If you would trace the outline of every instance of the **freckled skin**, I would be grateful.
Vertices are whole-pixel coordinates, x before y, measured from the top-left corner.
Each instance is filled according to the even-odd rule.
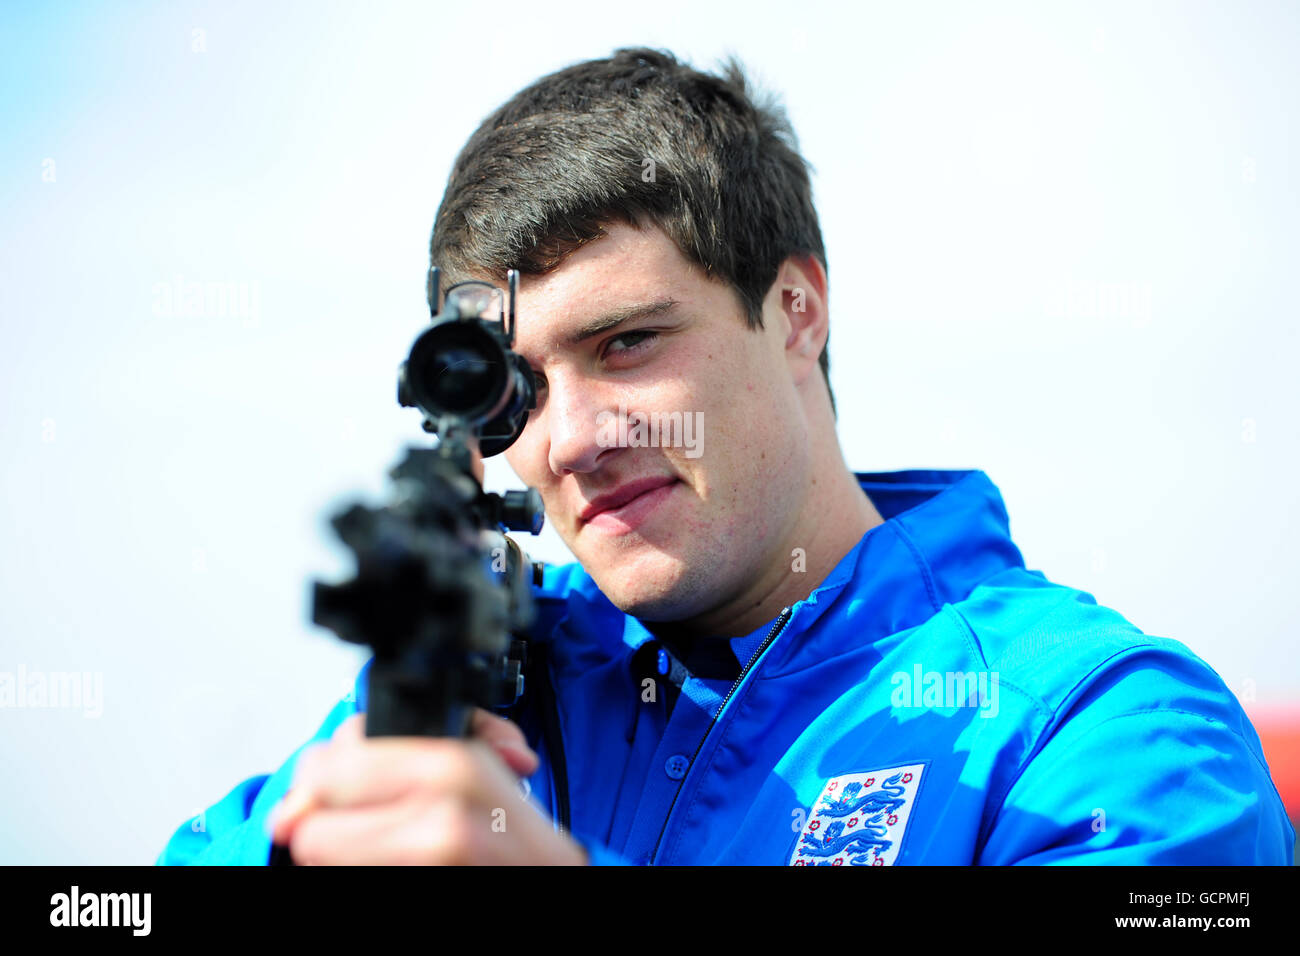
[[[749,332],[736,293],[689,263],[662,231],[614,224],[603,238],[583,246],[551,274],[521,279],[516,348],[545,379],[537,409],[505,458],[522,481],[540,490],[549,520],[606,596],[618,607],[667,633],[732,636],[750,632],[811,591],[880,517],[842,462],[826,389],[817,361],[827,332],[824,273],[812,257],[787,260],[764,303],[764,329]],[[703,414],[703,454],[692,459],[685,447],[601,447],[598,413],[617,411],[621,402],[629,412]],[[675,475],[681,482],[644,524],[618,536],[577,517],[590,500],[634,479]],[[636,319],[572,347],[560,338],[587,321],[623,306],[669,298],[680,304],[669,313]],[[805,574],[791,571],[791,551],[798,546],[808,554]],[[807,292],[800,312],[792,308],[794,286]],[[660,332],[655,340],[629,334],[643,330]]]

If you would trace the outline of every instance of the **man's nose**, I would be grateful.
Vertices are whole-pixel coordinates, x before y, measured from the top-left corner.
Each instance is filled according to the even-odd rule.
[[[566,382],[553,380],[548,391],[546,408],[549,431],[549,464],[554,474],[561,476],[570,472],[586,473],[593,471],[602,455],[611,449],[599,441],[602,432],[598,420],[601,410],[609,406],[601,398],[600,389],[589,382]]]

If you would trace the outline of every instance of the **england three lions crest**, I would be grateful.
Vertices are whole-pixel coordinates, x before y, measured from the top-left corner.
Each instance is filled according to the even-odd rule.
[[[926,764],[915,765],[839,775],[826,783],[796,842],[789,861],[790,865],[839,866],[843,865],[872,866],[892,865],[898,857]]]

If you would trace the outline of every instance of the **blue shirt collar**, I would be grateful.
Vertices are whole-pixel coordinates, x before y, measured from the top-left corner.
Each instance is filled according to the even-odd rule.
[[[791,626],[806,630],[852,581],[855,600],[872,602],[872,613],[896,631],[922,622],[943,606],[963,599],[977,583],[1009,566],[1024,566],[1020,553],[1010,538],[1008,515],[1000,492],[982,470],[914,470],[854,473],[857,480],[885,522],[867,532],[810,594],[792,608]],[[580,628],[582,632],[602,641],[609,656],[621,656],[655,638],[642,623],[616,608],[578,564],[548,568],[544,592],[565,601],[569,617],[602,618],[604,626]],[[728,639],[738,666],[745,665],[776,622],[776,617],[746,635]]]

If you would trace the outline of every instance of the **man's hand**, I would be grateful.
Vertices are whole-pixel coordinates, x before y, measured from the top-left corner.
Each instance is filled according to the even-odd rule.
[[[357,714],[341,724],[328,744],[312,746],[299,756],[292,788],[274,812],[272,842],[289,846],[294,861],[301,865],[355,865],[388,864],[428,865],[587,864],[587,852],[572,839],[555,831],[550,821],[522,794],[517,777],[534,773],[539,762],[516,725],[478,708],[472,723],[473,739],[364,736],[364,714]]]

